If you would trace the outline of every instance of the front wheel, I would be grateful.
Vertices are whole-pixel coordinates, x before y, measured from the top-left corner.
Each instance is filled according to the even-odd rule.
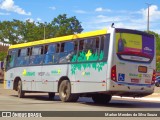
[[[103,94],[94,94],[92,95],[92,99],[95,103],[104,104],[109,103],[112,97],[111,95]]]
[[[59,94],[61,101],[66,102],[76,102],[78,100],[79,96],[78,94],[72,94],[71,91],[71,86],[70,81],[66,80],[64,80],[60,83],[59,90]]]
[[[22,89],[22,81],[19,81],[18,84],[17,88],[18,96],[19,98],[23,98],[25,93]]]

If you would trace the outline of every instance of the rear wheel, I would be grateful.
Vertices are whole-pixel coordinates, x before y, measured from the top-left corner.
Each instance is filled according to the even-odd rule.
[[[158,87],[160,87],[160,84],[157,82],[155,85]]]
[[[55,95],[55,93],[51,92],[48,93],[49,99],[54,99]]]
[[[109,103],[112,97],[111,95],[103,94],[95,94],[91,96],[93,97],[92,98],[95,103],[104,104]]]
[[[19,79],[17,88],[18,96],[19,98],[23,98],[25,93],[22,89],[22,81],[20,80]]]
[[[71,85],[69,81],[68,80],[64,80],[60,83],[59,90],[59,94],[61,101],[66,102],[76,102],[78,100],[79,96],[78,94],[72,94],[71,91]]]

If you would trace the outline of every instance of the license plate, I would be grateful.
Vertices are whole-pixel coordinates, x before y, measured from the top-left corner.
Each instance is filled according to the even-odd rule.
[[[139,66],[138,68],[138,72],[145,73],[147,73],[147,67],[145,66]]]

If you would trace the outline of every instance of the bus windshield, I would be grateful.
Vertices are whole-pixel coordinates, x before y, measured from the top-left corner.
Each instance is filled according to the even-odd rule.
[[[141,32],[132,30],[121,29],[117,29],[116,32],[116,53],[119,59],[121,60],[137,62],[147,63],[151,63],[154,57],[154,36],[146,33],[145,32]]]

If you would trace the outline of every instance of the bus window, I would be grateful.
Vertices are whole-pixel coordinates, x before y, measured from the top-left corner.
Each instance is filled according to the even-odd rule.
[[[60,44],[58,42],[56,45],[56,53],[59,53],[60,49]]]
[[[62,45],[64,46],[64,51],[62,52],[60,52],[60,63],[66,63],[71,61],[71,58],[73,55],[74,54],[77,52],[73,50],[77,48],[73,48],[75,47],[75,43],[77,42],[66,42]]]
[[[79,43],[79,51],[82,51],[84,47],[84,40],[80,40]]]
[[[18,55],[16,61],[16,66],[20,66],[27,65],[29,61],[28,48],[23,48],[25,49],[19,49],[18,51]]]
[[[43,46],[36,46],[31,49],[32,51],[31,50],[30,63],[31,65],[35,65],[42,64],[43,60],[43,50],[44,52]]]
[[[54,56],[56,55],[54,55],[56,51],[56,44],[51,44],[49,45],[45,45],[45,48],[44,55],[45,53],[44,62],[42,63],[47,64],[52,64],[56,62],[54,62],[55,58]]]
[[[100,60],[106,61],[108,58],[109,45],[110,41],[110,34],[105,35],[107,36],[101,36],[101,42],[100,46],[99,59]]]
[[[15,62],[16,56],[18,51],[15,49],[11,50],[10,50],[7,57],[7,65],[6,68],[7,66],[6,70],[7,69],[11,68],[15,66]]]
[[[100,41],[100,37],[95,37],[91,38],[87,38],[83,40],[80,40],[79,43],[79,47],[78,58],[78,62],[87,61],[94,61],[98,60],[99,47]],[[87,57],[85,56],[90,55]],[[104,45],[103,42],[102,44]]]

